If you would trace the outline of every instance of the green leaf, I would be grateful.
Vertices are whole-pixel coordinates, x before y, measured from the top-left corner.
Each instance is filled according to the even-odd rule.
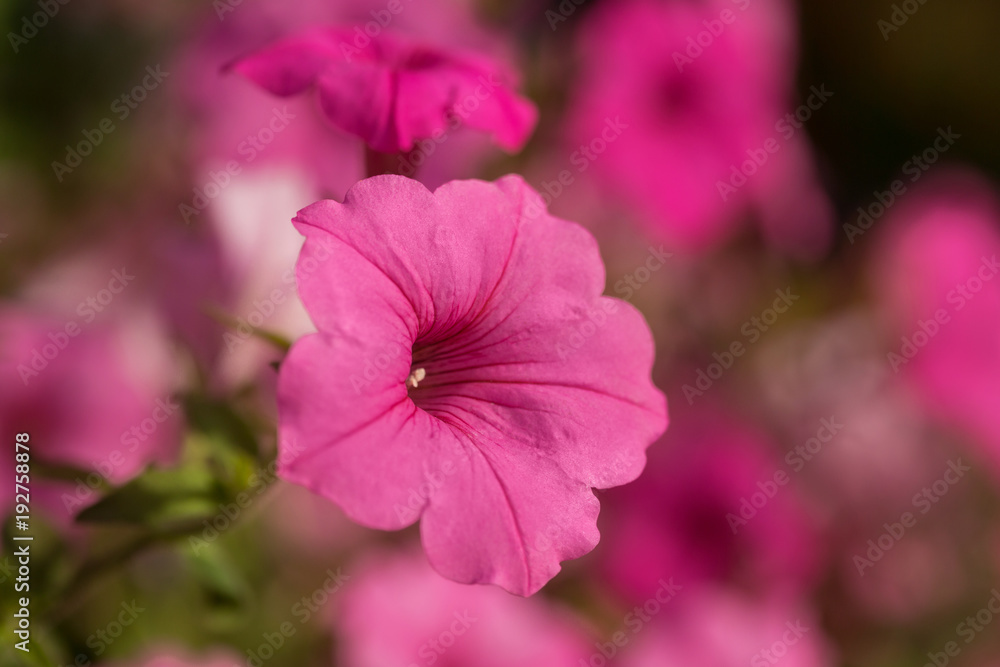
[[[238,569],[224,551],[214,543],[204,545],[195,550],[187,550],[186,555],[195,578],[213,601],[229,606],[241,606],[250,598],[251,592],[250,586],[240,574]]]
[[[58,648],[59,644],[52,631],[45,626],[40,624],[36,617],[30,628],[29,651],[25,652],[15,648],[15,644],[22,640],[13,632],[18,628],[15,619],[11,616],[0,625],[0,632],[6,638],[0,650],[0,665],[7,667],[56,667],[56,662],[51,656],[59,654]]]
[[[217,509],[224,497],[219,486],[208,471],[199,466],[191,465],[168,469],[151,468],[140,476],[108,494],[98,502],[82,511],[77,517],[77,521],[98,523],[113,522],[136,524],[162,528],[202,516],[211,516]]]
[[[189,394],[181,397],[189,424],[196,430],[202,433],[219,438],[256,459],[258,455],[258,443],[254,432],[247,422],[226,402],[203,395]]]
[[[65,464],[34,460],[32,464],[32,471],[42,477],[50,479],[73,483],[86,479],[88,484],[106,489],[110,487],[103,475],[95,474],[94,471]]]

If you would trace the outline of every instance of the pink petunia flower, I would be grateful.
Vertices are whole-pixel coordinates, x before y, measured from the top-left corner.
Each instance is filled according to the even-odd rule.
[[[378,667],[385,665],[435,664],[444,667],[475,665],[486,667],[548,667],[554,665],[576,665],[586,660],[593,649],[593,640],[584,629],[584,623],[568,611],[539,597],[528,599],[516,598],[494,588],[462,586],[441,578],[416,554],[390,556],[366,554],[364,567],[350,582],[340,598],[332,620],[340,635],[337,663],[357,667]]]
[[[1000,471],[1000,416],[996,410],[1000,394],[996,380],[1000,365],[1000,343],[996,333],[1000,318],[1000,233],[996,230],[1000,214],[1000,203],[991,187],[980,178],[961,171],[943,172],[899,203],[883,226],[883,235],[873,258],[872,279],[890,330],[894,333],[885,362],[886,371],[908,381],[933,417],[957,425],[982,444],[985,457]]]
[[[525,144],[536,122],[538,112],[532,103],[514,93],[515,77],[502,66],[485,58],[414,43],[388,32],[361,41],[354,30],[331,27],[308,31],[279,41],[232,64],[233,69],[275,95],[284,97],[297,95],[315,87],[325,116],[337,127],[364,140],[372,149],[387,153],[411,150],[418,139],[440,136],[459,118],[467,126],[491,133],[499,146],[514,153]]]
[[[225,65],[286,35],[293,35],[318,25],[354,25],[351,44],[363,44],[367,32],[381,32],[372,15],[387,13],[386,0],[301,0],[290,13],[284,0],[258,0],[235,7],[219,3],[206,7],[201,24],[190,31],[191,39],[179,47],[176,59],[164,68],[172,72],[170,88],[193,121],[185,150],[194,164],[192,188],[203,194],[191,193],[186,203],[193,205],[205,200],[205,188],[211,190],[233,160],[241,171],[231,175],[234,184],[260,169],[300,172],[299,177],[315,190],[309,202],[322,198],[342,199],[347,189],[364,176],[365,152],[358,138],[332,129],[321,113],[316,113],[314,95],[278,100],[241,77],[220,75]],[[391,17],[391,27],[418,42],[435,44],[441,50],[475,51],[499,62],[513,62],[516,51],[508,38],[480,20],[476,0],[450,0],[446,3],[421,4],[418,11],[403,11]],[[475,173],[495,153],[487,134],[450,128],[444,137],[423,140],[415,150],[395,157],[394,171],[417,178],[432,188],[458,177]],[[207,212],[191,214],[184,216],[194,226]]]
[[[830,203],[820,187],[802,121],[788,115],[794,83],[795,26],[793,9],[786,0],[712,0],[696,3],[674,0],[630,0],[602,5],[589,15],[579,34],[581,73],[567,125],[572,163],[622,199],[654,234],[687,251],[706,251],[732,238],[748,220],[756,217],[769,244],[793,254],[813,255],[822,251],[829,241],[832,216]],[[825,91],[809,101],[814,107],[825,99]]]
[[[595,523],[599,505],[591,490],[625,484],[642,472],[645,448],[666,429],[666,401],[650,380],[654,344],[641,314],[624,302],[600,296],[606,281],[596,242],[583,228],[548,215],[539,195],[514,175],[494,182],[454,181],[431,193],[419,183],[395,175],[365,179],[350,190],[343,204],[324,200],[301,211],[294,222],[307,239],[297,265],[298,291],[319,332],[298,340],[281,366],[278,390],[280,446],[303,450],[278,470],[285,479],[305,485],[339,504],[353,520],[380,529],[400,529],[421,518],[422,541],[433,566],[445,576],[464,583],[494,583],[521,595],[533,594],[559,571],[559,562],[591,551],[599,538]]]
[[[601,525],[607,539],[598,550],[607,580],[629,600],[646,598],[661,578],[673,576],[687,583],[742,584],[754,589],[800,593],[815,583],[823,550],[796,488],[773,482],[777,471],[789,473],[783,480],[788,485],[792,471],[772,454],[775,444],[733,414],[716,407],[687,409],[678,417],[675,411],[670,437],[671,447],[653,449],[645,474],[633,484],[607,494]],[[767,502],[761,509],[755,505],[762,498]]]
[[[48,317],[6,304],[0,311],[0,376],[0,429],[12,439],[14,433],[28,432],[31,461],[76,467],[82,471],[74,481],[65,483],[31,477],[33,498],[47,516],[62,525],[84,507],[98,500],[101,483],[122,484],[151,462],[166,463],[173,459],[179,446],[178,431],[182,408],[171,398],[170,387],[159,367],[150,368],[150,360],[158,355],[156,332],[135,323],[120,326],[97,322],[88,325],[85,319]],[[0,463],[4,495],[0,503],[0,516],[13,506],[13,453]]]
[[[683,665],[687,667],[736,667],[780,664],[786,667],[828,667],[837,663],[831,641],[825,636],[814,611],[784,596],[776,596],[760,601],[750,600],[721,589],[710,589],[683,591],[675,602],[670,614],[652,618],[648,628],[640,622],[647,618],[633,616],[633,628],[640,628],[635,641],[625,646],[616,664],[620,667],[661,667],[665,665]]]

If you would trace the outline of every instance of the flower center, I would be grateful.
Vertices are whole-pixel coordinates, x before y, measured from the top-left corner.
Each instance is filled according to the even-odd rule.
[[[663,114],[671,118],[683,117],[691,113],[697,102],[698,91],[696,85],[689,76],[678,76],[675,71],[671,71],[664,80],[661,88],[657,91],[659,106]]]
[[[419,384],[426,376],[426,372],[424,368],[417,368],[411,372],[405,383],[407,387],[418,388]]]

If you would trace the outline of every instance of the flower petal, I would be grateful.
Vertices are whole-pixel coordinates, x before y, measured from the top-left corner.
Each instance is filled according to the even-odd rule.
[[[339,30],[314,30],[276,42],[272,45],[236,61],[231,68],[273,94],[280,96],[289,96],[301,93],[313,85],[319,75],[329,65],[344,58],[337,43],[344,43]]]
[[[360,136],[375,150],[389,153],[408,149],[413,141],[405,141],[400,135],[396,118],[398,73],[376,62],[332,63],[321,75],[318,80],[320,103],[327,117],[338,127],[347,132]]]
[[[555,464],[538,451],[533,454],[509,447],[508,432],[494,430],[491,438],[478,430],[464,436],[472,455],[459,461],[457,471],[445,478],[440,488],[435,489],[421,522],[421,537],[431,563],[443,576],[464,583],[492,583],[521,596],[532,595],[560,571],[560,561],[580,557],[592,550],[599,540],[596,523],[600,505],[587,485],[571,479]]]

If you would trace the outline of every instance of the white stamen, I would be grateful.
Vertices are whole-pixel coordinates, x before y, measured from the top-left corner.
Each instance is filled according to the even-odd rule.
[[[406,385],[414,388],[418,388],[418,383],[423,380],[426,376],[426,371],[422,368],[418,368],[411,373],[407,379],[405,383]]]

